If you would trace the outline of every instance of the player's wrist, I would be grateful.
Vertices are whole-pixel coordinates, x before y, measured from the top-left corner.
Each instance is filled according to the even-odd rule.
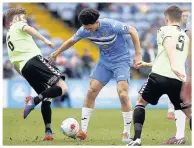
[[[143,61],[143,66],[146,67],[148,66],[148,63],[144,62]]]
[[[149,66],[148,63],[144,62],[143,63],[143,67],[148,67]]]
[[[141,56],[143,54],[140,52],[136,52],[135,55],[137,56]]]

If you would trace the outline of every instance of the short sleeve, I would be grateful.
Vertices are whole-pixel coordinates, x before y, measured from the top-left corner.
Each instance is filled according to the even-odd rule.
[[[123,23],[115,20],[109,19],[109,22],[112,27],[114,32],[117,34],[128,34],[128,32],[130,25],[126,24],[128,23]]]
[[[28,26],[28,24],[23,22],[19,22],[16,24],[18,29],[20,30],[24,30],[22,29],[26,26]]]
[[[186,26],[186,31],[191,31],[192,29],[192,25],[191,12],[188,17],[187,23]]]
[[[164,28],[160,28],[158,34],[159,32],[159,37],[161,40],[161,41],[162,46],[164,42],[167,37],[172,37],[171,32],[168,27],[162,27]]]
[[[81,28],[79,28],[75,34],[74,33],[74,37],[73,39],[76,43],[77,42],[83,38],[84,38],[84,30],[82,26]]]

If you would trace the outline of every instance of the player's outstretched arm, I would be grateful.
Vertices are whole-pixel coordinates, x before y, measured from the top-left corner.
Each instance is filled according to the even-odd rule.
[[[72,46],[77,42],[74,41],[74,37],[72,37],[66,41],[53,53],[49,56],[49,59],[50,63],[51,63],[56,60],[56,57],[62,53],[62,52],[66,50]]]
[[[41,40],[46,44],[52,48],[54,47],[54,44],[39,33],[37,30],[30,26],[24,26],[23,31],[24,31],[30,35],[37,38]]]
[[[139,38],[137,31],[134,27],[130,26],[128,32],[131,36],[135,49],[135,50],[134,64],[136,64],[136,63],[141,61],[142,60],[142,56],[140,43]]]
[[[176,77],[178,77],[183,81],[185,81],[185,75],[181,73],[177,70],[177,66],[176,62],[174,58],[175,56],[174,57],[175,53],[174,55],[175,48],[173,44],[173,41],[171,37],[166,37],[163,42],[163,45],[166,50],[170,63],[172,71],[178,76]]]

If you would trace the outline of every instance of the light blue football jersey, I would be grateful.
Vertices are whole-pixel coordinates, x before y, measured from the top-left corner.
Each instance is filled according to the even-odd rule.
[[[115,63],[125,62],[129,62],[131,61],[130,57],[129,46],[126,41],[125,35],[128,34],[128,30],[130,26],[128,24],[117,21],[112,19],[104,18],[103,19],[99,19],[100,23],[100,26],[98,30],[94,32],[90,32],[85,29],[84,29],[83,25],[75,34],[74,37],[74,41],[76,42],[83,38],[87,39],[91,41],[96,44],[99,48],[100,54],[100,58],[99,62],[100,62],[107,66],[111,66],[110,67],[115,65]]]

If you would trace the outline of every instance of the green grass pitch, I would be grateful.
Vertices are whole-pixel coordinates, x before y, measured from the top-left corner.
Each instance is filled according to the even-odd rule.
[[[37,109],[30,114],[27,119],[24,120],[22,117],[23,109],[3,109],[3,145],[60,145],[58,146],[67,145],[127,145],[121,142],[121,136],[123,128],[123,122],[121,110],[117,109],[96,109],[94,110],[89,123],[88,132],[88,138],[84,141],[74,140],[64,136],[60,131],[60,125],[63,120],[68,117],[73,117],[80,122],[81,109],[53,109],[52,114],[52,126],[54,141],[42,141],[44,134],[44,127],[40,109]],[[160,145],[170,137],[175,136],[175,121],[167,119],[167,109],[146,109],[146,118],[143,130],[142,137],[142,145]],[[187,120],[185,133],[187,142],[186,141],[186,145],[191,145],[191,131],[190,131],[188,122]],[[133,136],[133,129],[131,129],[131,136]]]

